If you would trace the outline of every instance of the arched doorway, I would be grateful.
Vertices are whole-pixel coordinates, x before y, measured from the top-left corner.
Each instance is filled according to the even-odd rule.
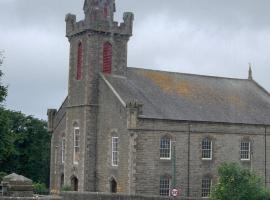
[[[71,187],[73,191],[78,191],[78,182],[79,182],[77,178],[78,177],[73,176],[71,179]]]
[[[60,183],[61,190],[63,188],[64,184],[64,174],[61,174]]]
[[[117,193],[117,183],[113,177],[110,181],[110,192],[113,193]]]

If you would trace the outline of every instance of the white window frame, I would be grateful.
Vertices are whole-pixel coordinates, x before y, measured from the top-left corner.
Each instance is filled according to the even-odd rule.
[[[112,166],[116,167],[118,166],[119,158],[118,160],[119,149],[118,151],[119,147],[119,137],[112,137],[111,146],[111,150],[112,154],[111,155],[111,162]]]
[[[78,160],[75,160],[76,154],[76,149],[78,149],[78,154],[80,151],[80,128],[78,127],[74,127],[73,140],[73,163],[77,165],[79,162],[79,157]],[[76,145],[76,131],[79,130],[78,134],[79,136],[78,145]]]
[[[163,137],[160,139],[159,150],[160,156],[160,160],[171,160],[172,150],[172,142],[171,138],[167,137]],[[170,150],[169,155],[169,157],[162,157],[161,154],[161,149],[162,151],[161,144],[162,140],[165,140],[163,139],[170,140],[170,144],[168,145],[170,145],[169,150]],[[167,148],[166,149],[167,151]]]
[[[166,177],[162,176],[164,177],[160,177],[159,193],[160,196],[170,196],[171,188],[171,179],[170,177]],[[167,181],[168,187],[169,188],[165,187],[167,188],[163,187],[162,189],[162,185],[163,186],[166,184],[161,184],[161,181],[165,181],[163,182]],[[165,195],[165,192],[167,190],[169,191],[167,191]]]
[[[65,147],[66,141],[65,137],[62,137],[61,146],[61,159],[62,163],[65,163]]]
[[[212,160],[213,150],[213,144],[212,140],[208,138],[204,138],[202,141],[201,146],[202,150],[202,154],[201,157],[202,155],[202,160]],[[205,140],[209,140],[207,141],[210,142],[210,149],[204,149],[203,147],[203,143]],[[204,155],[204,151],[210,151],[210,158],[203,157]]]
[[[247,140],[243,140],[242,142],[241,140],[240,147],[240,157],[241,161],[250,161],[251,159],[251,142]],[[246,150],[242,150],[242,144],[244,143],[248,143],[248,149],[249,147],[248,151]],[[246,153],[248,153],[248,158],[242,158],[242,155]]]
[[[203,199],[208,198],[209,198],[210,193],[211,193],[212,183],[212,178],[208,177],[203,177],[201,184],[202,184],[201,191],[201,196]],[[210,181],[209,188],[203,187],[204,186],[204,182],[206,179]],[[205,190],[206,192],[206,190],[210,192],[208,192],[207,193],[208,195],[207,196],[203,196],[206,194]]]

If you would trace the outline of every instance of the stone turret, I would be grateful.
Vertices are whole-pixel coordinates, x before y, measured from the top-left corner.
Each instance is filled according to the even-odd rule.
[[[66,23],[66,35],[70,43],[69,76],[68,97],[66,109],[66,129],[65,133],[66,141],[66,150],[64,166],[64,184],[70,184],[70,177],[74,177],[73,185],[75,190],[84,191],[96,191],[96,151],[97,129],[97,112],[99,104],[98,93],[98,85],[100,73],[115,74],[122,76],[126,76],[127,66],[127,46],[129,39],[132,35],[132,30],[134,17],[133,14],[128,12],[123,14],[123,23],[114,22],[115,0],[86,0],[83,7],[85,15],[84,19],[80,21],[76,21],[76,16],[72,14],[67,14],[65,19]],[[76,141],[79,148],[78,152],[74,153],[74,137],[75,131],[78,135]]]

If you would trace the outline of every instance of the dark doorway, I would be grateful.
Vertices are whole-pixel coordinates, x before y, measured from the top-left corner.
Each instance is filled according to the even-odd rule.
[[[110,182],[110,192],[113,193],[117,193],[117,183],[113,177]]]
[[[73,191],[78,191],[78,180],[74,175],[71,179],[71,186]]]
[[[63,188],[64,184],[64,174],[61,175],[60,185],[61,189]]]

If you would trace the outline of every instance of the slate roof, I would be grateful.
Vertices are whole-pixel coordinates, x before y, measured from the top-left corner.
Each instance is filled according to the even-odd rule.
[[[255,81],[246,79],[237,79],[178,73],[132,68],[128,68],[127,73],[127,77],[122,77],[114,75],[105,75],[106,78],[123,100],[127,103],[137,101],[143,105],[143,112],[141,117],[146,118],[150,118],[193,121],[218,122],[252,124],[270,124],[270,96],[268,92],[258,85]]]

